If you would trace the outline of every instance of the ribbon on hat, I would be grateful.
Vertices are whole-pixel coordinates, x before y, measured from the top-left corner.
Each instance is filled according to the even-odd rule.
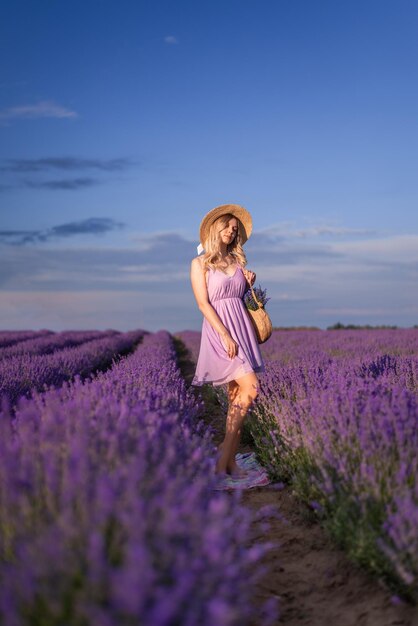
[[[204,250],[204,248],[200,242],[199,245],[197,247],[197,252],[199,256]]]

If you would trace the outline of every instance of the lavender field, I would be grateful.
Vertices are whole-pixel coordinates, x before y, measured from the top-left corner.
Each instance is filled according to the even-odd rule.
[[[260,560],[273,546],[259,540],[273,511],[266,509],[254,514],[240,504],[240,492],[230,494],[214,491],[214,449],[210,432],[200,419],[203,404],[188,390],[178,367],[172,336],[163,330],[155,334],[140,330],[129,333],[29,333],[1,333],[0,366],[1,403],[0,424],[0,621],[8,626],[38,625],[165,626],[176,624],[190,626],[273,624],[279,613],[274,597],[256,610],[251,597],[257,580],[266,572]]]
[[[210,431],[202,419],[203,399],[188,388],[178,366],[174,340],[180,339],[194,361],[199,353],[200,332],[152,333],[140,329],[127,333],[112,331],[0,333],[0,622],[12,626],[69,624],[142,625],[266,626],[276,623],[280,609],[275,596],[256,608],[252,593],[266,570],[262,559],[275,546],[262,538],[275,511],[266,506],[255,513],[242,505],[239,491],[229,493],[214,491],[215,450]],[[418,488],[417,484],[418,414],[418,330],[340,331],[276,331],[262,349],[267,371],[260,375],[260,392],[245,424],[245,435],[277,484],[289,484],[353,560],[382,581],[388,589],[415,604],[418,598]],[[226,410],[225,390],[217,389],[218,399]]]
[[[418,329],[381,330],[277,331],[262,348],[267,370],[260,376],[260,393],[245,426],[259,459],[268,469],[272,477],[291,484],[297,495],[313,509],[324,526],[353,559],[381,580],[391,589],[416,604],[418,598]],[[185,331],[178,334],[195,361],[199,350],[200,332]],[[220,403],[225,403],[225,392],[218,390]]]

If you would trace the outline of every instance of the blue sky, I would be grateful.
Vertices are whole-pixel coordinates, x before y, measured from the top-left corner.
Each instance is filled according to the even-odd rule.
[[[128,1],[92,0],[6,0],[0,4],[0,231],[0,328],[95,328],[200,329],[202,318],[190,290],[189,265],[196,252],[200,219],[212,207],[229,202],[243,204],[253,215],[254,231],[245,248],[249,265],[271,298],[268,307],[275,325],[315,324],[323,328],[335,322],[410,325],[418,323],[418,40],[418,3],[405,0],[317,0]]]

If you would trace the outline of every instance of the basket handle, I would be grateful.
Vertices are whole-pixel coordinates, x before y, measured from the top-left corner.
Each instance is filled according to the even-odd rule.
[[[254,300],[257,304],[259,309],[265,308],[264,307],[263,303],[258,300],[256,296],[252,284],[250,287]]]

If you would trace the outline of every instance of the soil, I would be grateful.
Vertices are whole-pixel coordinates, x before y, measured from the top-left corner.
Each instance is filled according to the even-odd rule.
[[[254,592],[254,602],[261,607],[264,601],[274,596],[279,599],[280,616],[276,624],[294,626],[418,626],[418,607],[398,599],[379,581],[348,559],[347,555],[336,545],[321,526],[311,509],[298,499],[290,485],[284,485],[279,491],[274,484],[242,491],[241,504],[255,511],[266,504],[277,506],[280,518],[273,517],[269,519],[270,529],[262,536],[262,541],[271,541],[278,545],[263,558],[267,571]],[[202,419],[214,428],[214,444],[220,443],[224,436],[225,416],[210,385],[190,388],[204,399],[205,409]],[[195,367],[183,343],[175,339],[179,366],[188,386],[191,381]],[[245,452],[252,450],[249,445],[242,444],[238,451]]]

